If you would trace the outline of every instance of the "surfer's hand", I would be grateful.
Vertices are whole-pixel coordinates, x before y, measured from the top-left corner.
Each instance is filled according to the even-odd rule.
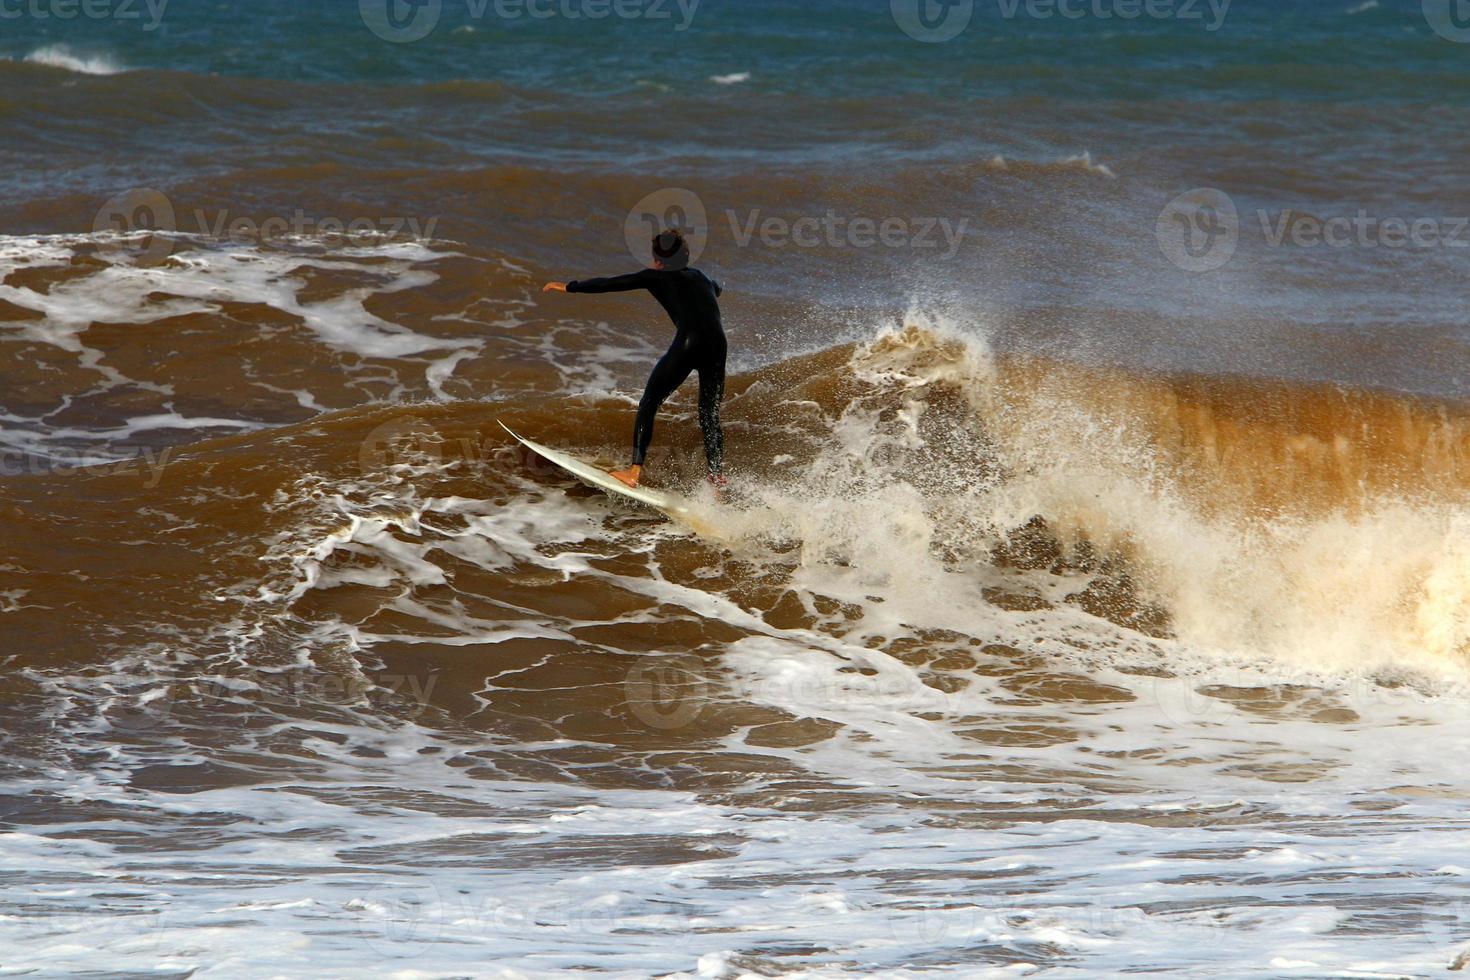
[[[543,288],[543,292],[560,292],[565,293],[567,290],[567,284],[563,282],[554,282],[547,282]]]

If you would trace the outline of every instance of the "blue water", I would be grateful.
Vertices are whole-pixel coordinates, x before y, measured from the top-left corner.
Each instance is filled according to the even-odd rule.
[[[369,31],[362,6],[352,0],[166,0],[131,0],[124,17],[61,19],[28,15],[5,19],[0,54],[16,59],[45,44],[64,43],[114,57],[129,67],[317,82],[416,82],[474,78],[603,97],[653,84],[675,88],[702,85],[711,75],[750,72],[756,89],[828,97],[930,94],[938,102],[1005,96],[1095,99],[1429,101],[1464,104],[1470,49],[1436,35],[1417,0],[1381,0],[1366,7],[1357,0],[1238,1],[1213,10],[1205,0],[1178,0],[1173,17],[1098,17],[1093,11],[1127,9],[1127,0],[1065,4],[1076,16],[1031,16],[1028,4],[1001,0],[977,0],[969,27],[947,43],[919,43],[903,33],[885,0],[706,0],[681,8],[676,0],[638,0],[639,17],[571,18],[557,11],[583,9],[582,0],[535,0],[555,17],[499,16],[496,9],[521,7],[478,0],[445,0],[431,32],[412,43],[386,43]],[[55,0],[26,0],[44,11]]]
[[[439,216],[439,233],[520,261],[597,265],[617,251],[627,209],[659,187],[694,187],[713,214],[776,215],[789,221],[829,212],[968,221],[966,248],[950,256],[880,249],[855,252],[736,248],[729,235],[715,242],[709,259],[751,289],[783,302],[817,293],[845,303],[895,305],[916,294],[955,294],[999,312],[1062,310],[1064,350],[1091,328],[1109,360],[1143,348],[1168,365],[1257,370],[1259,347],[1294,353],[1264,371],[1461,394],[1459,373],[1402,352],[1392,366],[1320,343],[1320,331],[1379,338],[1387,331],[1459,336],[1467,247],[1300,249],[1266,242],[1264,224],[1285,213],[1328,219],[1358,214],[1448,224],[1470,211],[1465,112],[1470,86],[1470,44],[1425,13],[1439,0],[1180,3],[1148,6],[1177,16],[1097,16],[1130,9],[1130,0],[976,1],[966,29],[938,44],[917,40],[902,0],[621,0],[634,17],[574,18],[583,0],[534,1],[555,17],[501,16],[526,4],[449,0],[398,5],[403,21],[374,19],[379,0],[175,0],[153,7],[134,0],[130,18],[6,19],[0,38],[1,115],[12,136],[0,148],[0,225],[26,233],[88,230],[103,202],[134,187],[155,187],[193,206],[247,212]],[[1154,233],[1162,207],[1197,187],[1227,193],[1244,216],[1239,257],[1213,277],[1186,276],[1164,262]]]

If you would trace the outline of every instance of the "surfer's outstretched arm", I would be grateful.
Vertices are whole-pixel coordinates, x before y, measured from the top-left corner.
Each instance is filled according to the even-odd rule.
[[[651,280],[655,274],[655,270],[645,269],[634,273],[619,276],[588,279],[569,282],[565,286],[565,291],[571,293],[604,293],[629,291],[649,288]]]

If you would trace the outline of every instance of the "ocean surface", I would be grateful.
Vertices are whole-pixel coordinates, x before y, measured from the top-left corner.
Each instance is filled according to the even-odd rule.
[[[1470,22],[1450,0],[960,0],[0,0],[0,977],[1434,977],[1470,959],[1470,263]],[[732,369],[725,409],[732,501],[704,489],[692,383],[662,415],[647,481],[685,493],[720,536],[706,537],[586,490],[515,446],[500,426],[608,465],[625,462],[642,381],[672,332],[650,297],[542,295],[543,282],[637,270],[654,226],[685,226],[703,269],[722,281]]]

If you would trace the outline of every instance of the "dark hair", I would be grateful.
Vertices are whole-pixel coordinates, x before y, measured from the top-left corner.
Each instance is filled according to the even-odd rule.
[[[655,236],[652,241],[652,251],[654,256],[662,262],[664,268],[678,270],[688,266],[690,259],[689,247],[682,233],[677,228],[670,228]]]

